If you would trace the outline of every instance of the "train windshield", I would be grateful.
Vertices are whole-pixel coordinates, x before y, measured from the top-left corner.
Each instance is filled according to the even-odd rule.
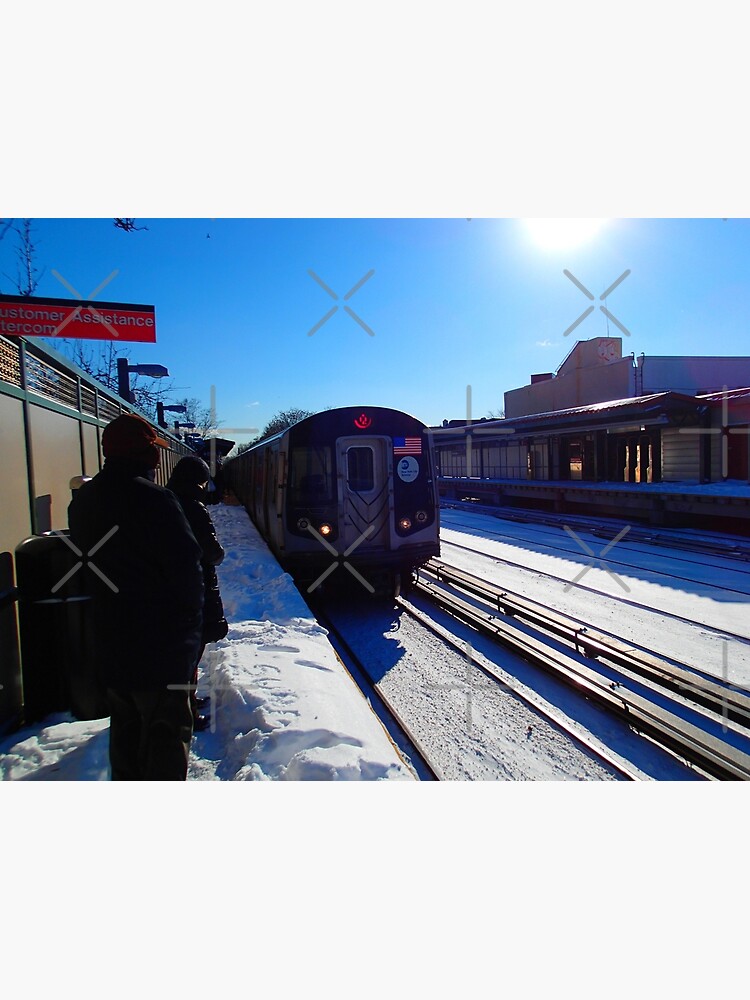
[[[291,454],[289,482],[290,500],[294,506],[307,506],[332,502],[333,497],[333,484],[331,447],[312,448],[308,447],[292,448]]]
[[[374,460],[374,451],[370,446],[361,447],[348,447],[347,454],[347,485],[350,490],[360,493],[373,491],[375,485]]]

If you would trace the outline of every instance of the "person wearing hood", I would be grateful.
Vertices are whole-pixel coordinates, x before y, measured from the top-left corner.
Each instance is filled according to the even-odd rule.
[[[82,551],[91,595],[97,660],[106,687],[110,713],[110,763],[113,780],[185,780],[192,732],[189,689],[193,668],[202,640],[203,574],[201,563],[202,551],[174,494],[153,482],[162,448],[169,447],[149,422],[135,414],[123,414],[108,424],[102,433],[103,470],[76,491],[68,509],[70,540]]]
[[[174,493],[181,505],[193,532],[202,550],[202,563],[204,578],[204,590],[202,646],[196,660],[191,693],[194,730],[199,731],[206,729],[210,723],[210,716],[201,713],[208,705],[208,700],[197,697],[197,682],[198,668],[206,643],[219,641],[228,634],[228,624],[225,617],[216,568],[223,560],[225,552],[217,537],[212,519],[205,505],[206,489],[210,479],[210,470],[206,462],[198,456],[185,456],[178,461],[167,483],[167,488]]]

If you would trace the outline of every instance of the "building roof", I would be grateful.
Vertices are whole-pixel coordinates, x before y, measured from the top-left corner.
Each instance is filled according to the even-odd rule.
[[[592,429],[610,427],[617,429],[618,424],[655,424],[684,423],[687,418],[691,424],[698,420],[701,401],[690,395],[668,391],[645,396],[602,402],[579,407],[503,419],[475,421],[451,421],[449,427],[432,428],[447,437],[451,430],[455,430],[457,436],[462,435],[467,429],[474,433],[489,434],[493,432],[499,434],[551,431],[556,432],[569,428]]]
[[[750,387],[745,388],[725,389],[719,391],[697,395],[695,399],[704,400],[710,402],[721,402],[727,399],[737,400],[750,399]]]

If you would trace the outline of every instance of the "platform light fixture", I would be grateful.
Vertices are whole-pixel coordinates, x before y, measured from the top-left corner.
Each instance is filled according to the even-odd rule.
[[[165,366],[154,364],[130,365],[127,358],[117,358],[118,393],[122,398],[131,403],[135,402],[134,396],[130,389],[129,377],[130,373],[139,374],[154,378],[160,378],[169,376],[169,371]]]
[[[180,439],[180,428],[185,428],[191,430],[195,428],[195,423],[191,422],[182,423],[178,421],[174,421],[174,432],[176,437]]]
[[[187,413],[187,408],[185,404],[166,406],[162,402],[157,402],[156,406],[157,410],[157,422],[162,428],[167,429],[167,423],[164,416],[165,412]]]

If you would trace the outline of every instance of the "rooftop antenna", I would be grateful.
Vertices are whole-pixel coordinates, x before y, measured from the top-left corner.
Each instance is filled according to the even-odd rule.
[[[609,319],[607,307],[607,300],[605,296],[604,303],[605,313],[607,336],[608,339],[610,337],[609,324]]]

